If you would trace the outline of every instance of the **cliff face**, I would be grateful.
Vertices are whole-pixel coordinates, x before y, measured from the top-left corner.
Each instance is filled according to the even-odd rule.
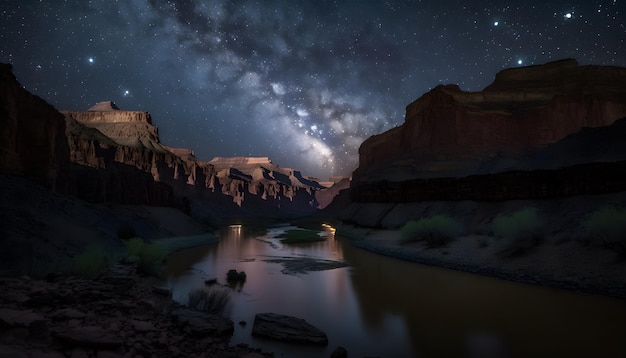
[[[187,210],[192,210],[192,206],[217,215],[223,214],[238,215],[238,208],[256,210],[269,216],[299,215],[313,211],[317,208],[314,192],[323,188],[318,182],[304,178],[298,171],[278,167],[265,157],[255,158],[242,157],[230,158],[215,158],[209,162],[200,161],[190,149],[166,147],[160,143],[157,128],[153,126],[149,112],[121,111],[112,102],[101,102],[86,112],[64,111],[68,125],[67,135],[73,163],[107,173],[109,168],[115,168],[115,172],[135,170],[141,173],[137,178],[149,174],[154,182],[167,185],[158,187],[149,184],[145,199],[154,205],[163,199],[167,205],[182,205]],[[120,189],[124,193],[111,192],[112,182],[125,182],[105,177],[98,177],[89,181],[96,184],[77,186],[78,190],[84,190],[83,196],[100,200],[106,198],[133,198],[132,192],[144,192],[142,181],[127,182],[129,186],[138,185],[134,190]],[[222,206],[225,210],[207,209],[207,206]],[[172,194],[158,190],[170,187]]]
[[[359,150],[359,168],[355,173],[355,181],[365,181],[392,180],[399,170],[403,179],[476,173],[472,172],[474,163],[501,153],[515,153],[553,143],[585,127],[607,126],[626,115],[626,68],[587,66],[582,67],[574,60],[564,60],[540,66],[511,69],[500,72],[493,83],[481,92],[463,92],[455,85],[439,86],[407,106],[404,124],[389,131],[370,138],[363,143]]]
[[[23,174],[35,179],[45,186],[64,193],[68,188],[69,151],[65,135],[65,122],[63,116],[53,107],[40,98],[29,93],[18,82],[12,72],[12,66],[7,64],[0,64],[0,170],[7,172]]]

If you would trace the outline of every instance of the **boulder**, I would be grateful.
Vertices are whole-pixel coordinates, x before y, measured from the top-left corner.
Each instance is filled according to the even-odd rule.
[[[120,339],[114,336],[104,328],[96,326],[81,326],[62,332],[56,334],[55,338],[73,347],[77,346],[93,348],[113,348],[113,349],[121,347],[124,342]]]
[[[271,313],[256,314],[253,326],[252,335],[287,342],[308,343],[312,344],[327,345],[328,341],[327,335],[322,331],[309,323],[303,319],[291,316]]]
[[[231,336],[234,332],[234,322],[220,316],[186,308],[177,308],[170,313],[178,325],[189,329],[192,334],[203,337],[206,336]]]

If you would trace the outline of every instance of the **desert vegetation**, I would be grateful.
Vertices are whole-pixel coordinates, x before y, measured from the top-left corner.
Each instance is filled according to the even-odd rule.
[[[188,293],[188,306],[194,309],[214,314],[224,314],[230,303],[231,299],[230,293],[227,289],[220,287],[212,287],[208,289],[195,289]]]
[[[533,207],[529,207],[518,210],[509,215],[501,214],[496,217],[492,223],[492,230],[495,236],[499,238],[500,244],[502,248],[500,252],[503,256],[518,256],[541,243],[544,240],[541,232],[542,225],[538,215],[537,209]]]
[[[585,219],[582,224],[584,232],[594,241],[602,244],[616,251],[622,255],[626,255],[626,209],[621,209],[613,207],[605,207],[594,212]]]
[[[445,245],[461,234],[463,231],[462,225],[456,220],[448,216],[441,215],[437,215],[428,218],[424,218],[407,222],[401,229],[401,232],[405,242],[411,242],[424,240],[429,247],[436,247]]]
[[[80,253],[72,259],[72,271],[76,274],[83,277],[92,279],[98,277],[104,270],[108,264],[109,258],[102,247],[88,246]]]

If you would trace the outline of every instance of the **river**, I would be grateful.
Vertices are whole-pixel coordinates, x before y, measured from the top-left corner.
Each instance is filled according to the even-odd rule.
[[[350,357],[378,356],[389,357],[626,357],[626,301],[612,298],[516,283],[472,274],[412,263],[378,255],[353,247],[347,239],[336,237],[332,226],[320,227],[320,234],[327,239],[321,243],[283,245],[276,235],[295,227],[279,226],[260,231],[237,224],[218,231],[219,243],[183,251],[168,257],[166,283],[172,290],[174,299],[184,304],[191,290],[205,287],[205,280],[215,278],[225,284],[228,269],[246,272],[247,278],[244,284],[231,290],[231,301],[226,315],[235,322],[235,331],[230,344],[244,343],[276,353],[275,357],[328,357],[337,346],[345,346]],[[327,333],[329,341],[328,347],[307,346],[283,343],[252,337],[251,332],[255,314],[270,312],[300,317]],[[283,264],[264,261],[278,257],[309,258],[345,261],[349,266],[323,271],[300,273],[285,273]]]

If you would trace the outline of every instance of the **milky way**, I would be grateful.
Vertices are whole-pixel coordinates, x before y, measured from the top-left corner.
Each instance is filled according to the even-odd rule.
[[[539,64],[564,58],[575,58],[582,64],[626,66],[625,2],[621,0],[599,1],[452,1],[448,0],[418,1],[230,1],[84,0],[56,1],[4,0],[0,5],[0,61],[14,64],[14,71],[23,86],[60,109],[83,110],[102,100],[113,100],[121,109],[150,111],[164,144],[193,149],[198,157],[207,161],[216,156],[268,156],[278,165],[301,169],[304,174],[325,178],[331,175],[349,175],[358,166],[358,147],[364,139],[402,123],[405,106],[438,84],[457,83],[465,90],[481,90],[504,68]]]

